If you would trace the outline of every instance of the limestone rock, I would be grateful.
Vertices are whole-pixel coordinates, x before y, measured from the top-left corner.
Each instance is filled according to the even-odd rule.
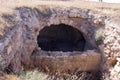
[[[56,71],[58,69],[62,71],[66,70],[71,69],[75,70],[75,68],[85,71],[97,69],[99,65],[103,65],[108,59],[114,57],[119,58],[120,56],[120,46],[119,48],[120,42],[120,33],[119,20],[114,20],[103,15],[96,14],[89,10],[86,10],[75,8],[50,7],[46,5],[46,7],[44,6],[37,6],[32,8],[30,7],[19,7],[13,10],[13,14],[4,14],[2,18],[6,24],[1,28],[2,30],[0,31],[4,31],[4,34],[0,33],[0,69],[3,70],[10,68],[16,73],[20,71],[21,67],[23,66],[27,68],[32,66],[32,68],[36,66],[38,67],[42,65],[46,69],[54,70]],[[40,48],[37,43],[37,38],[39,34],[39,31],[43,29],[45,26],[49,26],[53,24],[57,25],[62,23],[63,24],[69,25],[79,30],[83,35],[86,41],[85,48],[83,52],[72,52],[58,52],[58,55],[56,51],[50,52],[46,52],[42,50]],[[110,78],[115,75],[115,79],[114,77],[113,80],[117,79],[119,80],[119,68],[118,66],[120,62],[118,58],[117,62],[110,72],[111,77]],[[103,33],[97,34],[95,33],[97,32],[102,29],[104,29]],[[102,37],[97,40],[96,40],[94,35]],[[46,55],[47,54],[52,54],[53,52],[54,56],[54,57]],[[40,53],[39,51],[37,54],[36,50],[40,49]],[[103,64],[101,64],[101,60],[103,60]],[[49,68],[45,67],[47,66],[51,67]],[[106,58],[107,56],[107,59],[103,59]],[[98,42],[101,41],[100,43]],[[95,52],[90,52],[93,51]],[[84,67],[87,66],[86,68]]]

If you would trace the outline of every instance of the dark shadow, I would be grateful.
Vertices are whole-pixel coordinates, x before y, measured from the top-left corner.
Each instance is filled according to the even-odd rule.
[[[75,28],[74,28],[71,26],[64,24],[61,24],[57,25],[53,25],[44,27],[42,30],[41,29],[37,38],[37,41],[39,46],[42,50],[49,51],[61,51],[65,52],[70,51],[84,51],[85,44],[86,42],[84,38],[82,33],[78,30]]]

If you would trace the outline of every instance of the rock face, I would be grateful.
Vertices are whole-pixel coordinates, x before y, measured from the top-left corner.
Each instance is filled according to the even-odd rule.
[[[119,44],[120,38],[120,34],[119,36],[120,30],[119,32],[120,28],[119,24],[120,26],[119,22],[120,20],[119,19],[115,19],[113,20],[108,21],[110,22],[106,22],[105,33],[104,46],[105,44],[104,49],[105,55],[107,60],[107,64],[110,72],[110,79],[113,80],[119,80],[120,78],[119,74],[120,72],[120,67],[119,69],[120,62],[119,57],[120,59],[120,46],[119,48],[120,42]]]
[[[49,70],[55,71],[54,72],[58,70],[61,71],[72,70],[70,71],[77,69],[83,71],[97,70],[101,67],[102,69],[106,68],[109,69],[108,67],[104,67],[104,66],[109,60],[109,58],[115,57],[117,61],[114,63],[114,67],[113,72],[118,68],[119,62],[118,57],[119,59],[119,30],[120,32],[119,27],[117,23],[112,23],[111,19],[103,15],[100,15],[96,14],[89,10],[84,10],[76,8],[69,8],[53,7],[39,6],[34,8],[24,7],[16,8],[13,14],[12,15],[6,14],[3,15],[8,17],[3,17],[3,19],[7,22],[13,27],[6,29],[7,30],[4,36],[1,36],[0,43],[0,66],[1,70],[6,70],[9,68],[14,72],[16,73],[20,71],[22,66],[25,68],[31,68],[38,67],[47,70],[46,65]],[[43,31],[42,33],[40,32],[47,26],[51,27],[51,25],[61,25],[59,24],[67,25],[74,28],[79,31],[78,34],[72,34],[72,39],[71,36],[63,37],[67,34],[69,33],[60,34],[50,34],[44,35],[47,34]],[[52,39],[57,41],[53,47],[55,47],[53,50],[48,50],[42,48],[48,47],[50,48],[52,47],[47,46]],[[60,41],[63,40],[62,44],[61,42],[60,44],[59,39],[60,37]],[[75,47],[72,43],[76,43]],[[120,75],[115,75],[116,78]],[[78,50],[72,48],[74,47],[78,49]],[[120,71],[115,72],[119,74]],[[112,78],[113,74],[111,73],[110,73]],[[87,64],[86,68],[83,67]],[[45,46],[45,47],[40,47],[42,46],[40,45]],[[45,34],[41,35],[43,32]],[[50,44],[51,44],[54,42],[50,42]],[[56,35],[58,36],[54,36],[52,35]],[[56,48],[57,45],[57,50],[55,49]],[[52,36],[52,38],[49,36]],[[47,35],[47,40],[46,38]],[[44,43],[45,40],[45,45]],[[79,48],[81,47],[82,49]],[[59,66],[62,65],[64,66]]]
[[[33,68],[34,66],[41,69],[41,71],[48,72],[52,72],[54,75],[56,72],[63,73],[72,73],[76,71],[76,70],[81,71],[90,71],[99,70],[101,62],[101,54],[98,53],[92,50],[87,50],[89,51],[81,52],[77,51],[71,52],[62,52],[56,51],[54,52],[40,51],[35,52],[36,55],[32,56],[31,55],[31,60],[32,58],[34,62],[33,63]],[[94,56],[94,60],[93,58]]]

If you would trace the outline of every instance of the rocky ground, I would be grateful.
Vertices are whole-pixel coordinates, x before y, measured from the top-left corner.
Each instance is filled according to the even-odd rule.
[[[39,31],[43,27],[39,27],[40,25],[43,26],[49,26],[52,24],[56,24],[65,23],[71,25],[80,30],[83,32],[86,39],[89,43],[93,47],[91,53],[96,53],[94,50],[101,54],[102,56],[102,62],[100,71],[101,71],[100,75],[94,75],[97,73],[93,72],[92,74],[88,72],[83,72],[85,73],[78,72],[79,74],[75,73],[75,75],[79,75],[75,78],[77,76],[73,76],[68,79],[73,80],[77,79],[84,80],[91,80],[96,79],[92,77],[98,76],[97,77],[97,78],[103,74],[102,77],[106,80],[119,80],[120,78],[120,67],[119,69],[120,63],[120,46],[119,48],[120,40],[120,35],[119,37],[120,31],[119,23],[120,21],[120,16],[119,11],[120,13],[120,8],[119,4],[115,4],[99,3],[94,2],[74,1],[45,1],[35,0],[37,1],[29,0],[24,1],[16,0],[17,1],[11,0],[1,0],[0,5],[1,9],[0,10],[0,69],[4,71],[5,69],[8,73],[10,72],[19,73],[23,66],[32,67],[38,66],[39,62],[37,62],[37,58],[35,56],[36,61],[35,62],[31,62],[30,56],[31,57],[34,50],[38,50],[37,47],[36,38],[39,33]],[[100,39],[104,43],[100,43],[96,41],[94,41],[94,39],[99,41]],[[98,55],[95,61],[99,58],[98,63],[100,59],[101,60]],[[71,61],[72,63],[73,58],[71,59],[68,58],[68,63],[70,59]],[[7,76],[3,77],[7,79],[9,77]],[[82,25],[81,27],[77,27],[78,25]],[[90,53],[91,52],[85,52],[86,54]],[[80,65],[74,65],[75,67]],[[86,76],[90,76],[87,79]],[[64,78],[58,78],[61,80]],[[85,60],[89,60],[91,59],[87,59]],[[34,63],[34,65],[32,64],[30,63]],[[85,61],[84,58],[83,61]],[[17,78],[14,79],[17,80]],[[102,40],[101,38],[102,35]],[[51,61],[54,63],[52,60]],[[21,64],[23,65],[22,67]],[[27,72],[26,75],[27,77]],[[85,77],[80,77],[83,76]],[[73,79],[71,78],[74,77]]]

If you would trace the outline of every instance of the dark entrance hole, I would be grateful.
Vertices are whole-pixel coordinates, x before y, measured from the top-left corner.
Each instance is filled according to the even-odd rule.
[[[61,51],[65,52],[70,51],[84,51],[85,44],[86,42],[84,38],[82,33],[78,30],[75,28],[74,28],[71,26],[64,24],[61,24],[57,25],[53,25],[44,27],[42,30],[41,29],[37,38],[38,45],[42,50],[49,51]]]

